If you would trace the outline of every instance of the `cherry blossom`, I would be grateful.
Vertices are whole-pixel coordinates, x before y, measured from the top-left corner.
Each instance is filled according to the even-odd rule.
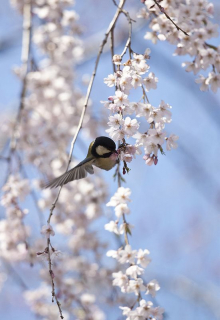
[[[51,225],[44,225],[42,228],[41,233],[47,237],[48,239],[50,236],[54,236],[55,234],[55,233]]]
[[[220,86],[219,75],[219,64],[220,58],[219,47],[212,44],[212,38],[218,37],[219,33],[219,29],[218,25],[213,23],[213,18],[214,8],[213,4],[207,1],[197,1],[191,0],[187,1],[179,0],[181,1],[162,2],[159,6],[153,1],[144,1],[145,7],[137,14],[138,18],[149,19],[151,31],[146,32],[144,38],[151,41],[155,44],[159,40],[164,41],[166,40],[176,46],[175,55],[189,55],[191,59],[182,64],[186,71],[196,74],[206,69],[205,75],[200,73],[196,83],[202,83],[201,90],[206,91],[209,87],[215,94]],[[164,12],[175,21],[175,25],[162,13]],[[208,80],[203,81],[204,77]]]

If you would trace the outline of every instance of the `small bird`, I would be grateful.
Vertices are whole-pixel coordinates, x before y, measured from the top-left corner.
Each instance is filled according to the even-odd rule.
[[[90,144],[86,158],[82,161],[76,166],[62,175],[56,178],[47,184],[44,188],[52,188],[56,187],[61,186],[69,182],[74,180],[78,180],[86,177],[87,173],[93,174],[94,172],[93,165],[100,168],[108,171],[108,170],[112,169],[117,162],[118,158],[118,153],[116,149],[116,145],[114,141],[110,138],[103,136],[98,137],[92,142]]]

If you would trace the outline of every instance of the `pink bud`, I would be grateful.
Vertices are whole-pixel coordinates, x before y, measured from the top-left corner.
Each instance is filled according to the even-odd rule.
[[[147,155],[144,155],[143,159],[146,160],[148,160],[150,158],[150,154],[145,154]]]
[[[148,154],[144,156],[143,159],[144,159],[146,164],[149,166],[151,166],[154,162],[153,156],[151,156]]]
[[[109,95],[108,100],[113,102],[114,100],[114,99],[111,95],[110,97]]]
[[[154,157],[154,165],[157,165],[158,161],[158,157]]]
[[[114,55],[113,57],[113,61],[115,64],[119,64],[120,63],[122,59],[120,55]]]
[[[150,159],[146,160],[146,164],[149,166],[151,166],[154,162],[153,158],[148,158]]]

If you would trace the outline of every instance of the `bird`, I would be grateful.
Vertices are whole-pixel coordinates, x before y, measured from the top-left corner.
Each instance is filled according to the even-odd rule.
[[[45,188],[55,188],[59,186],[62,186],[73,180],[78,180],[86,177],[87,173],[91,174],[95,173],[94,172],[93,166],[103,169],[107,171],[113,168],[117,162],[118,158],[118,152],[116,149],[116,144],[110,137],[100,136],[90,143],[88,151],[86,158],[73,168],[53,180],[46,185]]]

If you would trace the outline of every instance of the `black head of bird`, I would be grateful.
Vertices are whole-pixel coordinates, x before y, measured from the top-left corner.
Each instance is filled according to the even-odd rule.
[[[94,172],[93,166],[95,166],[105,170],[109,170],[113,168],[117,161],[118,157],[118,153],[116,149],[116,145],[114,141],[110,138],[103,136],[98,137],[90,144],[86,158],[82,161],[76,166],[72,169],[66,172],[62,175],[48,183],[44,188],[51,188],[61,186],[71,181],[81,179],[87,176],[87,173],[93,174]]]

